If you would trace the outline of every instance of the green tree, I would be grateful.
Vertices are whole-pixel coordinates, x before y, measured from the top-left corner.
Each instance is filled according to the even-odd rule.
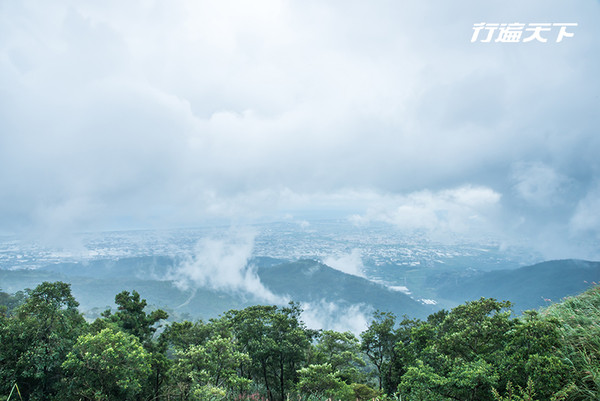
[[[364,374],[361,370],[365,365],[360,349],[360,343],[356,336],[350,332],[339,332],[331,330],[325,330],[319,334],[317,343],[314,345],[311,360],[311,364],[329,364],[334,372],[336,372],[341,379],[348,383],[363,381]]]
[[[510,303],[483,298],[457,306],[451,312],[441,311],[429,316],[426,322],[406,321],[406,325],[401,324],[396,331],[397,342],[395,348],[402,369],[395,371],[393,375],[400,378],[398,389],[403,399],[424,401],[445,400],[476,401],[497,400],[533,400],[534,396],[547,400],[562,400],[571,389],[566,378],[568,369],[560,354],[561,338],[557,321],[541,317],[536,311],[527,311],[522,318],[511,318]]]
[[[0,291],[0,316],[2,315],[6,316],[10,316],[15,309],[20,305],[24,303],[26,296],[23,291],[18,291],[14,294],[10,294],[5,292]]]
[[[509,339],[508,335],[517,323],[515,319],[510,318],[510,302],[499,302],[493,299],[481,299],[477,301],[468,302],[455,308],[449,313],[444,313],[434,317],[426,323],[417,325],[411,330],[411,335],[414,339],[413,349],[416,356],[416,362],[407,369],[400,382],[399,389],[403,397],[413,400],[443,400],[450,399],[464,401],[480,401],[491,400],[493,388],[497,387],[500,376],[499,363]]]
[[[145,382],[150,372],[150,356],[135,336],[120,331],[116,331],[108,327],[97,334],[89,334],[80,337],[62,365],[68,375],[63,382],[64,389],[63,398],[70,400],[92,400],[96,401],[105,400],[135,400],[142,391]]]
[[[275,306],[252,306],[240,311],[230,311],[225,317],[230,322],[233,334],[242,347],[242,351],[250,356],[251,362],[241,370],[248,377],[264,385],[270,399],[278,398],[284,400],[286,395],[294,386],[297,381],[297,371],[306,360],[308,351],[315,332],[306,328],[299,318],[301,310],[297,305],[292,303],[289,307],[280,308]]]
[[[214,393],[219,388],[223,394],[235,392],[242,392],[247,390],[250,380],[239,376],[239,366],[250,361],[249,355],[239,351],[233,339],[217,335],[207,341],[205,345],[193,345],[184,351],[177,351],[176,359],[169,372],[170,380],[168,395],[182,400],[199,399],[198,397],[207,394]]]
[[[61,365],[77,338],[86,328],[85,321],[77,309],[78,303],[71,294],[70,285],[62,282],[44,282],[32,290],[27,290],[25,302],[14,310],[14,315],[9,318],[4,317],[0,330],[0,381],[5,387],[18,383],[24,397],[31,400],[50,400],[56,393],[63,374]]]
[[[568,385],[567,379],[569,367],[560,355],[561,339],[558,320],[549,317],[543,318],[535,311],[526,311],[524,315],[507,335],[508,342],[502,354],[498,359],[501,376],[500,387],[509,388],[509,383],[525,389],[535,387],[535,391],[540,399],[548,399]]]
[[[213,328],[210,324],[205,323],[201,320],[193,323],[189,321],[178,322],[174,322],[167,326],[160,336],[159,342],[165,343],[168,349],[173,353],[176,351],[184,351],[191,346],[204,344],[212,334]]]
[[[250,363],[246,366],[241,367],[242,375],[252,379],[257,382],[262,382],[268,395],[271,397],[271,389],[274,385],[271,373],[271,369],[273,358],[273,350],[276,346],[270,335],[272,323],[272,317],[277,311],[277,306],[252,306],[241,310],[234,310],[230,311],[226,314],[225,318],[231,322],[233,334],[241,346],[241,350],[250,356]]]
[[[395,343],[385,368],[382,382],[384,391],[389,395],[396,392],[402,376],[406,373],[407,367],[414,363],[416,359],[414,351],[412,334],[414,328],[421,326],[423,322],[417,319],[411,319],[404,317],[399,323],[394,332],[394,337]]]
[[[134,290],[131,293],[127,291],[123,291],[115,296],[115,302],[117,305],[117,311],[112,315],[109,309],[103,313],[105,320],[95,322],[97,331],[109,326],[117,327],[121,330],[138,338],[141,343],[150,354],[152,370],[152,374],[145,388],[148,397],[150,392],[154,398],[158,397],[162,385],[166,379],[165,375],[169,367],[169,362],[166,356],[166,343],[154,341],[154,335],[161,321],[168,318],[168,314],[160,308],[149,313],[146,312],[147,304],[146,299],[141,299],[140,294]]]
[[[578,296],[566,298],[562,303],[553,305],[543,312],[545,316],[555,318],[559,323],[559,329],[561,344],[559,354],[569,367],[569,379],[573,382],[571,399],[584,400],[600,400],[600,323],[600,286],[596,285]]]
[[[298,392],[304,396],[313,396],[345,401],[354,401],[356,398],[354,389],[340,378],[339,373],[335,371],[329,363],[323,364],[312,364],[298,370],[299,380],[296,386]]]
[[[384,375],[391,375],[391,362],[393,357],[396,338],[394,331],[395,321],[395,314],[388,312],[382,312],[378,311],[373,314],[373,319],[366,331],[361,334],[362,343],[361,348],[376,368],[377,368],[379,389],[383,389]]]
[[[151,345],[153,336],[157,329],[156,325],[160,320],[167,319],[168,315],[164,310],[160,309],[155,310],[150,313],[146,312],[147,303],[145,299],[141,299],[140,294],[134,290],[130,293],[127,291],[123,291],[115,296],[115,302],[118,306],[117,311],[113,314],[108,310],[104,314],[108,321],[114,323],[122,330],[137,337],[143,345],[147,347]]]
[[[271,336],[275,345],[273,350],[274,354],[274,375],[278,380],[278,392],[281,400],[283,401],[287,392],[290,390],[297,381],[297,371],[306,360],[311,341],[315,333],[304,326],[300,319],[301,310],[298,305],[291,303],[289,307],[282,308],[274,315]]]

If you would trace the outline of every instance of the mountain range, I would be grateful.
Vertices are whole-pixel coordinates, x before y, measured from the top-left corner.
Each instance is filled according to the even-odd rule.
[[[39,269],[15,270],[0,270],[1,290],[11,292],[33,287],[43,281],[63,281],[71,283],[73,293],[89,316],[93,316],[113,304],[115,294],[124,290],[131,291],[135,289],[147,300],[149,305],[165,309],[182,317],[205,318],[215,317],[223,312],[265,302],[261,295],[242,291],[229,291],[202,286],[178,287],[172,279],[172,271],[177,268],[179,261],[169,257],[137,257],[114,260],[99,260],[86,263],[61,263],[49,265]],[[265,257],[251,260],[251,264],[265,287],[278,297],[301,303],[333,302],[340,306],[358,305],[368,310],[378,309],[423,318],[435,310],[405,294],[370,281],[366,278],[349,275],[313,260],[303,260],[291,262]]]
[[[0,270],[0,289],[9,292],[32,288],[42,281],[63,281],[71,283],[73,293],[88,317],[92,318],[113,304],[115,295],[124,290],[137,290],[151,307],[166,309],[175,318],[212,318],[230,309],[238,309],[265,302],[263,294],[197,285],[178,286],[172,276],[182,261],[169,257],[155,256],[126,258],[114,260],[99,260],[83,263],[55,263],[38,269]],[[418,294],[409,295],[363,277],[347,274],[314,260],[291,261],[263,257],[252,259],[248,264],[265,289],[279,298],[306,304],[330,303],[342,307],[360,306],[363,311],[381,310],[423,319],[440,307],[427,305],[418,299]],[[443,305],[457,304],[482,297],[490,297],[513,302],[515,312],[519,313],[527,309],[537,308],[581,292],[600,280],[600,262],[573,260],[557,260],[514,269],[485,272],[478,271],[437,273],[428,277],[427,282]]]

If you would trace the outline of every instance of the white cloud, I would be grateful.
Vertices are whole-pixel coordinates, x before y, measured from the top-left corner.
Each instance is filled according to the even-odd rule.
[[[318,303],[303,303],[301,306],[303,310],[301,318],[309,328],[342,331],[350,331],[357,335],[366,330],[368,327],[372,310],[362,305],[341,305],[331,302],[322,301]]]
[[[572,235],[588,237],[590,236],[597,240],[600,236],[600,185],[593,186],[585,197],[580,200],[569,223]]]
[[[168,274],[168,279],[173,280],[178,287],[183,289],[205,287],[216,290],[239,294],[270,303],[285,304],[288,300],[273,294],[262,284],[254,266],[249,263],[252,253],[254,243],[255,233],[240,231],[227,238],[203,238],[197,244],[195,254],[191,256],[189,260],[183,262]]]
[[[365,277],[364,270],[364,266],[362,260],[362,253],[360,249],[353,249],[350,253],[328,257],[323,260],[323,263],[331,267],[344,273],[361,277]]]
[[[411,292],[406,286],[389,286],[389,285],[386,287],[394,291],[398,291],[406,294],[410,296]]]
[[[421,191],[412,193],[405,196],[394,196],[382,197],[371,205],[364,216],[353,216],[352,220],[358,223],[364,223],[370,221],[382,221],[395,225],[404,230],[422,230],[432,234],[457,233],[469,235],[475,235],[495,231],[500,205],[501,195],[489,188],[482,187],[462,186],[454,189],[447,189],[436,192],[428,191]]]
[[[526,163],[522,162],[515,165],[513,171],[514,188],[520,198],[536,206],[545,207],[551,206],[561,202],[569,183],[569,179],[563,175],[555,171],[552,167],[542,163]]]

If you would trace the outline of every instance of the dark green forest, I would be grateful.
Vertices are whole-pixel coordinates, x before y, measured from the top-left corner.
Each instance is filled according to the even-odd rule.
[[[448,311],[439,311],[422,320],[396,316],[390,312],[376,311],[367,329],[357,337],[353,333],[308,329],[301,319],[302,309],[295,302],[285,306],[251,306],[241,310],[231,310],[215,319],[166,323],[167,313],[160,309],[150,310],[136,291],[123,291],[115,296],[116,308],[107,310],[94,321],[86,321],[68,284],[61,282],[44,282],[35,288],[12,294],[0,292],[0,400],[258,400],[404,400],[445,401],[600,400],[600,287],[594,287],[583,293],[538,311],[530,310],[517,317],[512,313],[510,302],[486,298],[464,303]]]

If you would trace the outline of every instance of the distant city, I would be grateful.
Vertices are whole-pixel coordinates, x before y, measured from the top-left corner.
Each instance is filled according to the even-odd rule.
[[[392,267],[430,267],[439,266],[488,270],[514,268],[538,262],[544,259],[534,251],[525,247],[505,246],[495,239],[482,239],[477,242],[457,237],[440,241],[432,241],[423,233],[405,233],[388,224],[370,224],[366,226],[357,226],[345,220],[329,220],[310,222],[283,222],[254,225],[236,229],[225,227],[214,227],[159,230],[146,230],[88,233],[83,233],[73,237],[68,246],[53,246],[11,237],[0,237],[0,269],[32,269],[55,263],[158,255],[184,257],[193,253],[197,242],[202,238],[223,239],[237,235],[238,231],[249,232],[254,236],[253,257],[269,257],[288,260],[337,258],[355,252],[360,258],[366,275],[373,279],[377,279],[382,270]]]

